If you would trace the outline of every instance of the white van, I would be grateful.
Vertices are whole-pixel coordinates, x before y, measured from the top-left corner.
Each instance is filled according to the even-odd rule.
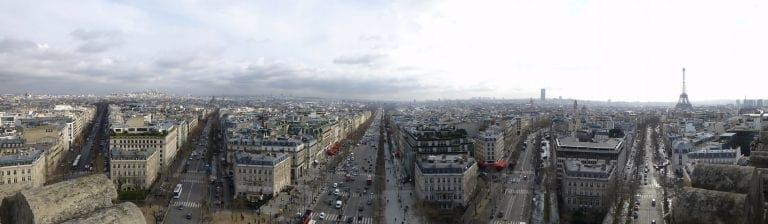
[[[337,199],[335,206],[335,208],[339,209],[341,208],[343,204],[342,205],[342,201],[338,200]]]
[[[338,183],[333,183],[333,188],[338,188]]]
[[[334,195],[340,195],[340,190],[339,189],[335,189],[334,191]]]

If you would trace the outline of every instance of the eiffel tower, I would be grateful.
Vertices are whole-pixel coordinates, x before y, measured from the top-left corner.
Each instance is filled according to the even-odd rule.
[[[676,110],[685,111],[690,111],[694,110],[688,98],[688,96],[685,89],[685,68],[682,69],[683,75],[683,79],[682,92],[679,97],[678,103],[677,103],[675,108]]]

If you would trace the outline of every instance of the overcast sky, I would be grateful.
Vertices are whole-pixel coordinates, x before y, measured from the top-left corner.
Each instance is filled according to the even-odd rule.
[[[686,67],[688,93],[692,101],[717,99],[768,98],[768,5],[762,1],[678,1],[656,0],[630,1],[533,1],[529,0],[475,1],[369,1],[349,0],[271,1],[108,1],[86,0],[82,1],[0,1],[0,92],[7,93],[103,94],[152,88],[178,94],[208,95],[289,94],[304,96],[406,99],[467,98],[478,96],[504,98],[538,98],[539,88],[546,88],[549,97],[623,101],[675,101],[681,90],[682,67]]]

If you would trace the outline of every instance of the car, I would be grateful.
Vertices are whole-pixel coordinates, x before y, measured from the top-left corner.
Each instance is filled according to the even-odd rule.
[[[321,212],[318,217],[320,220],[324,220],[326,218],[326,214],[323,212]]]
[[[179,210],[183,210],[183,206],[179,205],[177,209]]]
[[[328,191],[328,195],[333,195],[334,193],[334,191]]]
[[[655,197],[653,200],[652,198],[652,204],[651,202],[652,207],[655,207],[656,203]]]
[[[656,224],[656,221],[654,220],[652,220],[651,224]]]
[[[371,205],[372,204],[372,200],[368,200],[367,203],[367,205]]]
[[[363,206],[360,206],[358,209],[359,212],[362,212],[364,210]]]
[[[338,183],[333,183],[333,188],[338,188]]]
[[[502,218],[503,217],[503,213],[502,212],[498,212],[496,217],[498,218]]]
[[[352,223],[354,221],[352,217],[348,217],[346,221],[346,223]]]
[[[339,209],[341,208],[343,204],[341,200],[337,200],[335,206],[335,208]]]
[[[192,217],[191,213],[187,213],[186,215],[186,219],[191,219]]]

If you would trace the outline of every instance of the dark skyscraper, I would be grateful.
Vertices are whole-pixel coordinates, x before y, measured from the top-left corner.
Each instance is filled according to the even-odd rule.
[[[546,93],[544,88],[541,89],[541,94],[540,99],[541,101],[545,101],[546,99]]]

